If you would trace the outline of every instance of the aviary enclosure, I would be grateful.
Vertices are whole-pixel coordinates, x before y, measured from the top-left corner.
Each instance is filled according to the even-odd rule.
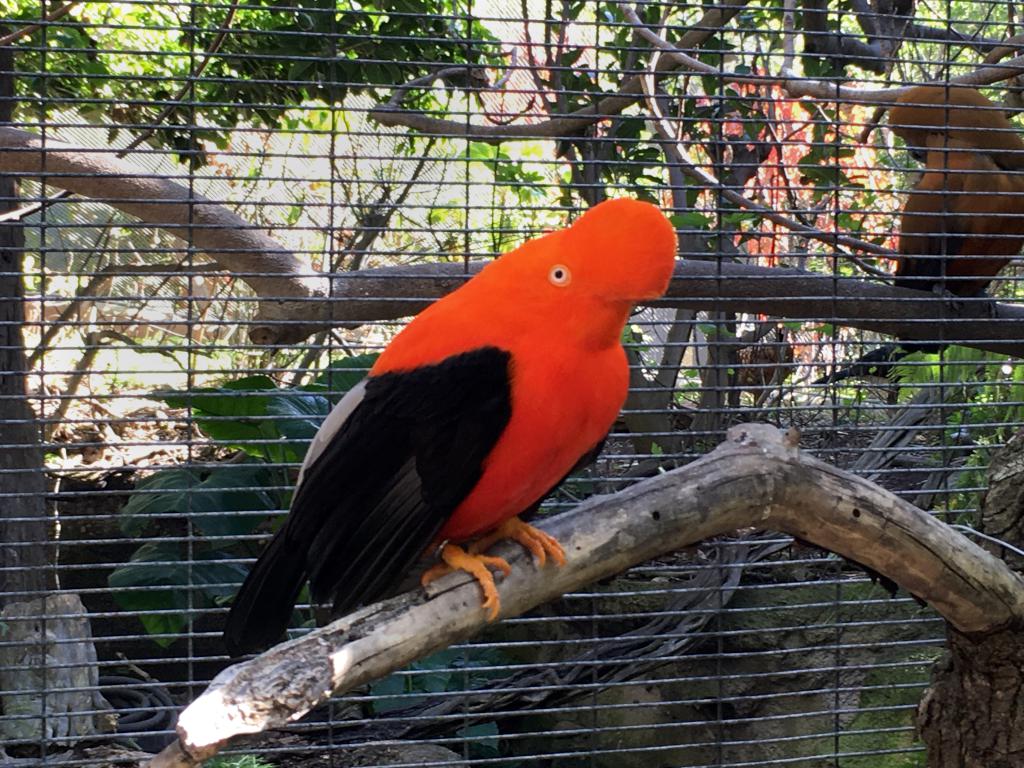
[[[334,0],[330,2],[63,2],[0,0],[0,765],[333,766],[1004,768],[1024,767],[1024,564],[1021,486],[1024,410],[1024,322],[1016,258],[1024,240],[1024,48],[1018,50],[1021,9],[1012,2],[733,0],[708,5],[584,0]],[[367,608],[337,623],[303,591],[289,625],[291,642],[237,665],[221,639],[229,604],[289,505],[299,465],[319,424],[411,317],[504,252],[616,196],[654,202],[672,221],[680,247],[666,296],[638,305],[622,333],[630,370],[630,396],[595,462],[571,475],[543,505],[538,523],[566,545],[568,564],[540,569],[514,544],[500,545],[514,572],[500,583],[503,620],[487,623],[474,582],[456,576]],[[650,232],[623,234],[640,249]]]

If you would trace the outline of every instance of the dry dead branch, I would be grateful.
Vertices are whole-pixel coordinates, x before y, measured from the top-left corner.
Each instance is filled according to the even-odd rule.
[[[504,616],[515,616],[568,592],[660,555],[726,532],[753,527],[784,531],[867,565],[933,605],[959,633],[981,637],[1024,625],[1024,580],[992,555],[941,522],[876,485],[800,453],[793,432],[783,434],[769,425],[753,424],[732,428],[726,441],[713,452],[686,467],[644,481],[612,496],[594,497],[572,511],[547,520],[546,529],[562,541],[569,556],[566,567],[538,570],[511,544],[500,552],[514,562],[513,574],[499,585]],[[353,689],[481,630],[487,624],[475,582],[454,574],[437,582],[427,596],[415,591],[366,608],[223,671],[178,719],[179,740],[153,759],[150,768],[179,768],[196,765],[216,754],[231,738],[285,725],[324,702],[332,693]]]

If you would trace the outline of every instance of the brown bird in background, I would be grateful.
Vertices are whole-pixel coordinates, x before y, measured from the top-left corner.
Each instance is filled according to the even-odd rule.
[[[939,292],[957,297],[983,296],[990,283],[1024,246],[1024,140],[998,107],[974,88],[930,85],[915,87],[899,98],[889,117],[889,127],[925,165],[924,173],[909,195],[902,213],[894,284],[898,287]],[[900,342],[872,350],[851,365],[814,383],[823,383],[863,376],[889,377],[893,364],[915,351],[940,351],[942,344]]]
[[[900,98],[890,114],[889,126],[925,164],[925,173],[907,198],[902,217],[895,285],[920,290],[943,290],[960,297],[979,296],[1024,245],[1024,143],[1015,128],[996,105],[972,87],[918,86]]]

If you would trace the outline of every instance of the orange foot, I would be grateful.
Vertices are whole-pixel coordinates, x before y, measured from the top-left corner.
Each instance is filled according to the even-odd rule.
[[[455,570],[462,570],[468,572],[478,581],[484,594],[483,608],[488,611],[488,620],[493,621],[497,618],[500,608],[500,601],[493,576],[488,568],[500,569],[506,576],[511,573],[511,568],[505,559],[467,551],[455,544],[445,544],[440,551],[441,562],[426,571],[421,578],[421,584],[424,588],[433,581]]]
[[[500,609],[500,602],[493,576],[487,568],[497,568],[507,576],[511,571],[509,564],[502,558],[481,554],[500,539],[512,539],[519,543],[533,555],[539,568],[546,563],[548,556],[560,567],[566,562],[563,548],[555,538],[515,517],[513,517],[485,536],[471,543],[466,549],[452,544],[445,544],[440,553],[442,562],[426,571],[421,578],[421,584],[425,587],[432,581],[455,570],[462,570],[472,574],[480,584],[484,594],[483,608],[489,612],[488,621],[496,620]]]
[[[556,539],[543,531],[524,522],[517,517],[513,517],[504,522],[492,532],[472,543],[469,548],[469,552],[476,553],[486,551],[496,542],[503,539],[510,539],[516,541],[530,552],[534,557],[538,566],[544,566],[549,554],[556,565],[561,566],[566,563],[564,550]]]

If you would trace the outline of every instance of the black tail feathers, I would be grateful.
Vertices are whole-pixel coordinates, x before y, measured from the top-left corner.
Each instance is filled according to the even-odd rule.
[[[847,379],[868,377],[894,379],[893,369],[902,359],[916,352],[938,353],[944,345],[936,343],[913,343],[902,342],[898,343],[886,344],[868,352],[849,365],[814,381],[812,385],[819,385],[839,382]]]
[[[252,569],[234,600],[224,631],[224,642],[231,657],[262,650],[280,640],[288,625],[296,601],[306,578],[305,559],[288,550],[284,528],[277,533]]]

